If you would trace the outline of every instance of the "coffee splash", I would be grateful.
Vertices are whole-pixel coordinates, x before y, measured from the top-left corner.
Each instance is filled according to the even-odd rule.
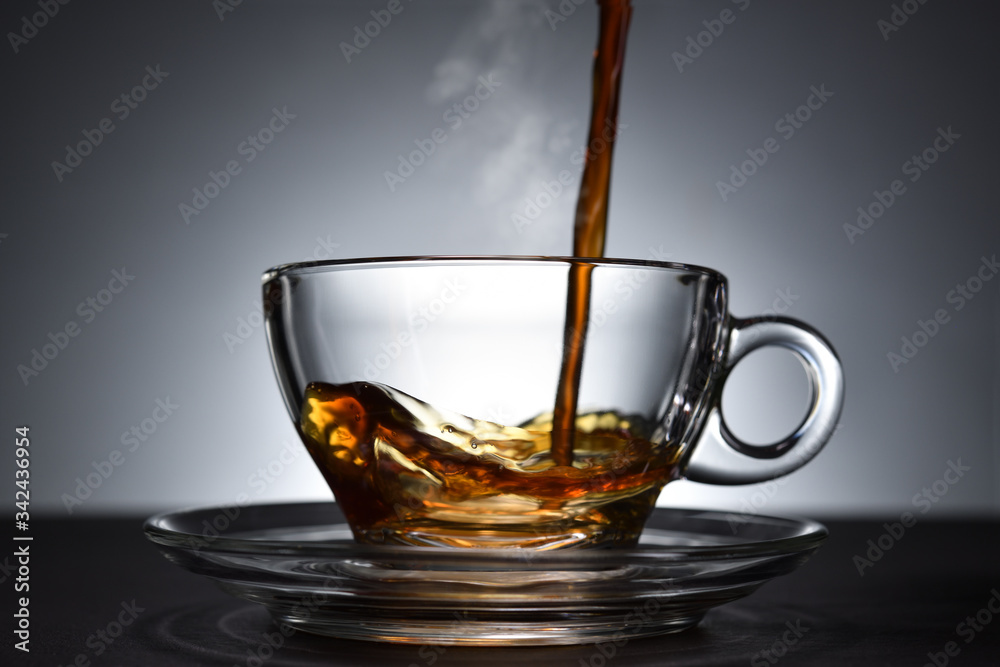
[[[679,447],[648,440],[653,427],[640,417],[600,411],[575,417],[574,430],[576,445],[569,466],[553,460],[551,413],[517,426],[505,426],[438,409],[391,387],[374,383],[310,384],[306,387],[299,426],[302,439],[326,479],[360,542],[472,547],[528,546],[545,549],[576,545],[635,544],[662,486],[677,475]]]

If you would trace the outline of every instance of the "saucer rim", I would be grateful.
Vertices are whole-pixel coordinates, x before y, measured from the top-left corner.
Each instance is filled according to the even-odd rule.
[[[199,517],[203,514],[212,518],[226,511],[240,510],[238,518],[246,511],[288,511],[298,507],[315,511],[325,507],[336,508],[334,501],[292,501],[234,506],[202,506],[158,513],[145,520],[143,530],[148,540],[160,546],[190,550],[266,555],[303,555],[341,557],[346,555],[428,560],[453,559],[457,554],[484,562],[503,562],[524,567],[526,553],[531,553],[530,565],[541,567],[571,563],[606,562],[613,553],[615,562],[643,562],[651,558],[690,561],[748,558],[794,553],[817,548],[830,536],[827,527],[816,520],[795,516],[746,515],[712,509],[656,507],[650,518],[674,515],[687,519],[713,519],[725,521],[731,516],[739,516],[742,524],[782,524],[796,533],[775,539],[753,540],[721,545],[675,545],[669,546],[641,543],[635,547],[576,548],[545,550],[514,547],[500,548],[481,547],[465,549],[449,547],[364,544],[350,539],[318,542],[304,542],[287,539],[258,539],[224,535],[211,536],[168,527],[166,522]],[[349,528],[344,519],[330,522],[291,524],[280,528]],[[642,535],[672,535],[677,531],[648,526]],[[691,533],[687,534],[711,535],[715,533]]]

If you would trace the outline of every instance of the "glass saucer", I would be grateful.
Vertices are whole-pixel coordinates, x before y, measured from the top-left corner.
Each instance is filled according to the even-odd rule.
[[[228,593],[264,605],[277,621],[310,633],[362,640],[445,645],[562,645],[624,640],[679,631],[696,625],[710,608],[744,597],[770,579],[792,572],[826,539],[827,529],[816,521],[682,509],[655,509],[637,547],[540,551],[525,549],[468,549],[362,545],[355,542],[335,503],[322,502],[199,509],[157,515],[145,522],[145,532],[170,561],[214,580]]]

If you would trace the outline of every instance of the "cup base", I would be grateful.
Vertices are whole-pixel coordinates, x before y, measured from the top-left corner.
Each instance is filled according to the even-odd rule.
[[[589,548],[632,547],[636,545],[642,530],[641,523],[638,530],[631,531],[605,525],[575,524],[571,526],[517,525],[507,525],[485,528],[481,525],[457,524],[444,525],[418,522],[411,522],[402,527],[361,530],[355,531],[357,541],[367,544],[462,548],[501,548],[543,550],[553,550],[567,548]]]

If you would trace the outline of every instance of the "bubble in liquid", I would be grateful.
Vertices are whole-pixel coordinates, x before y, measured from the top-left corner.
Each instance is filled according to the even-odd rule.
[[[445,432],[450,433],[454,433],[456,429],[455,428],[452,424],[447,424],[441,429]]]

